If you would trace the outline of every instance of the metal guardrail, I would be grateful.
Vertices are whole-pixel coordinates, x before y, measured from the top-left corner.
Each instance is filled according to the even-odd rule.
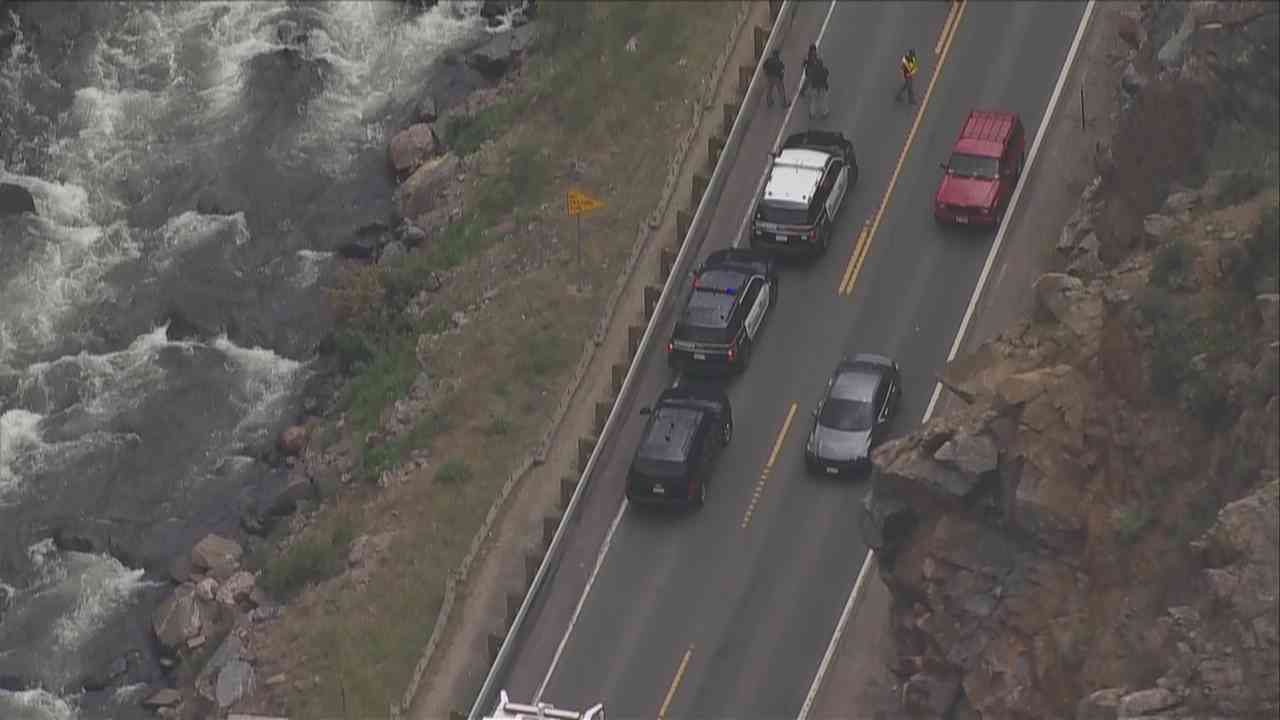
[[[656,328],[664,322],[670,313],[672,300],[682,286],[677,280],[688,273],[706,236],[713,213],[752,116],[758,106],[763,92],[763,60],[780,42],[794,16],[796,0],[783,0],[761,55],[707,186],[703,193],[637,350],[632,359],[617,397],[540,565],[468,714],[468,720],[479,720],[493,702],[497,681],[505,672],[524,620],[559,560],[559,551],[590,481],[597,462],[617,426],[623,421],[624,409],[629,406],[641,362],[652,344]]]

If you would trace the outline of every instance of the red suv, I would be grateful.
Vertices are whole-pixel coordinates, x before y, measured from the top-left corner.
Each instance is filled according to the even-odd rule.
[[[1017,113],[976,110],[970,112],[954,145],[949,160],[941,165],[945,173],[934,198],[934,216],[940,222],[999,225],[1022,170],[1025,160],[1025,132]]]

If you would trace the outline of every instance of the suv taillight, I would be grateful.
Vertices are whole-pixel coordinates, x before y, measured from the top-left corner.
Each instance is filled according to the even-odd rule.
[[[811,229],[807,235],[807,239],[811,242],[816,241],[817,231],[816,229]]]
[[[674,347],[673,342],[669,341],[666,347],[667,352],[669,353],[673,351]]]
[[[728,351],[727,356],[729,362],[734,362],[736,357],[736,343],[731,345]]]

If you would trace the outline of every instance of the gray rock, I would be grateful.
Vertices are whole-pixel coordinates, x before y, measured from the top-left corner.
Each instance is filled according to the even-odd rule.
[[[1018,482],[1013,501],[1013,520],[1017,525],[1047,546],[1059,550],[1075,550],[1083,535],[1084,521],[1077,514],[1079,508],[1063,502],[1053,483],[1066,481],[1059,478],[1047,477],[1037,472],[1031,472],[1025,468]]]
[[[1076,720],[1116,720],[1117,712],[1121,700],[1128,690],[1124,688],[1107,688],[1093,692],[1078,703],[1076,714]]]
[[[243,554],[243,549],[237,542],[214,534],[209,534],[195,545],[190,553],[193,567],[203,570],[211,570],[237,566]]]
[[[99,691],[111,686],[124,677],[128,670],[128,659],[122,655],[115,658],[106,666],[84,678],[82,682],[83,688],[90,691]]]
[[[956,436],[944,443],[934,454],[933,459],[951,464],[968,473],[978,475],[993,471],[998,467],[998,451],[991,439],[983,435],[965,435]]]
[[[955,701],[961,690],[959,677],[941,676],[931,673],[917,673],[907,680],[903,687],[902,694],[904,707],[910,712],[930,717],[944,717]]]
[[[418,123],[396,134],[392,139],[388,147],[389,160],[394,173],[399,177],[406,177],[420,167],[435,153],[439,145],[433,129],[429,124]]]
[[[36,214],[36,208],[33,196],[24,186],[8,183],[0,183],[0,217],[25,213]]]
[[[401,261],[407,255],[407,251],[404,245],[399,241],[393,241],[383,249],[378,261],[380,266],[389,266]]]
[[[237,659],[229,662],[219,671],[215,688],[215,700],[220,708],[227,708],[244,697],[252,694],[256,687],[256,677],[252,666],[243,660]]]
[[[497,36],[492,40],[472,51],[467,57],[467,64],[490,80],[498,79],[508,72],[537,40],[538,26],[534,24],[527,24]]]
[[[308,437],[308,432],[305,426],[297,425],[289,427],[282,431],[278,441],[277,446],[281,452],[288,456],[296,456],[301,454],[306,447]]]
[[[1198,193],[1193,191],[1178,191],[1167,196],[1162,206],[1162,212],[1167,215],[1180,215],[1188,211],[1197,206],[1200,202],[1200,197]]]
[[[1034,290],[1040,305],[1050,312],[1058,321],[1065,325],[1078,335],[1085,336],[1092,335],[1100,328],[1104,309],[1102,299],[1094,293],[1089,292],[1084,283],[1078,278],[1062,273],[1046,273],[1035,281]]]
[[[157,691],[142,701],[142,707],[149,709],[153,709],[172,707],[176,706],[182,702],[182,695],[178,690],[170,688],[164,688]]]
[[[405,223],[398,230],[398,240],[408,247],[418,247],[426,241],[428,236],[426,231],[410,223]]]
[[[447,186],[455,181],[458,173],[459,159],[450,153],[427,161],[420,167],[399,187],[399,204],[401,217],[405,219],[417,218],[436,208],[442,193]]]
[[[436,99],[432,96],[427,96],[418,101],[415,107],[414,113],[416,121],[421,124],[427,124],[435,122],[439,116],[439,107]]]
[[[1160,688],[1150,688],[1152,689],[1141,690],[1124,696],[1119,705],[1117,718],[1134,718],[1148,716],[1179,704],[1179,698],[1170,691]]]
[[[456,329],[459,329],[469,323],[469,319],[463,311],[455,311],[450,317],[451,326]]]
[[[218,589],[216,596],[217,601],[223,605],[232,607],[248,602],[256,583],[254,575],[245,571],[238,571],[229,578]]]
[[[270,516],[277,517],[283,517],[293,514],[297,510],[299,503],[317,499],[314,486],[310,478],[304,473],[297,473],[292,476],[287,484],[269,503],[267,511]]]
[[[1181,66],[1186,53],[1187,44],[1194,28],[1184,25],[1165,42],[1156,55],[1157,62],[1166,69],[1176,69]]]
[[[216,595],[218,588],[218,581],[211,577],[202,577],[196,582],[195,587],[196,597],[200,600],[207,601],[213,601]]]
[[[181,585],[157,608],[153,616],[152,627],[158,641],[168,650],[175,650],[188,639],[196,636],[202,631],[204,622],[203,615],[193,585]]]
[[[1180,224],[1176,219],[1165,215],[1157,214],[1150,214],[1145,217],[1143,223],[1144,232],[1147,237],[1153,240],[1161,240],[1166,238],[1178,228]]]
[[[1148,79],[1138,70],[1133,62],[1128,62],[1123,70],[1120,82],[1122,91],[1131,96],[1137,95],[1148,83]]]

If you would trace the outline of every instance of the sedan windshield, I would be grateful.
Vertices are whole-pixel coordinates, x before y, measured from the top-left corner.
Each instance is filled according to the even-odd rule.
[[[951,156],[948,166],[949,173],[956,176],[989,179],[998,179],[999,167],[999,162],[997,158],[977,156],[961,153],[956,153]]]
[[[823,404],[818,420],[822,426],[836,430],[853,432],[869,430],[872,426],[874,415],[871,404],[866,402],[836,398],[832,398]]]

